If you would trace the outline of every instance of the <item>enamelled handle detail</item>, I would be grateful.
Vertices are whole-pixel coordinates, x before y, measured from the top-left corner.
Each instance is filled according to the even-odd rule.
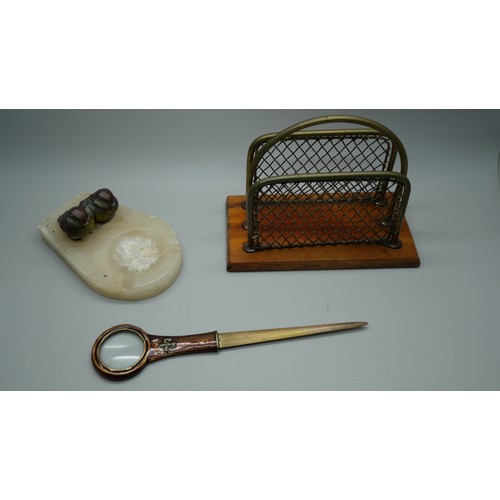
[[[148,361],[154,361],[168,357],[179,355],[192,354],[206,352],[214,352],[218,351],[218,333],[214,331],[212,332],[181,336],[164,336],[148,335],[150,344],[148,355]]]

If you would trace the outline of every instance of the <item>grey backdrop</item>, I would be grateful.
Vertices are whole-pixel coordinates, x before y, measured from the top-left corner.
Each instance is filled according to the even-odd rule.
[[[104,390],[323,389],[500,389],[500,187],[497,167],[500,148],[500,113],[496,111],[431,111],[321,110],[207,111],[0,111],[0,202],[2,234],[0,268],[0,390]],[[398,135],[407,149],[412,190],[407,216],[422,262],[420,269],[319,271],[230,274],[226,272],[225,196],[244,193],[246,149],[254,138],[315,116],[341,113],[365,116],[384,123]],[[102,297],[86,286],[41,239],[36,226],[40,220],[78,192],[109,186],[123,204],[159,216],[174,226],[183,247],[184,266],[176,283],[162,295],[140,302],[122,302]],[[129,322],[159,334],[193,333],[215,329],[224,331],[324,323],[340,321],[369,321],[369,326],[362,331],[228,350],[213,354],[181,357],[151,365],[133,380],[117,383],[102,379],[91,366],[90,349],[99,332],[117,323]]]

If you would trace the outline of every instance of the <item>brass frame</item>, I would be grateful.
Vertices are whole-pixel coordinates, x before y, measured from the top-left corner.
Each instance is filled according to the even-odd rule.
[[[115,378],[126,377],[132,376],[141,370],[148,361],[148,355],[151,348],[151,343],[148,334],[143,330],[135,325],[127,324],[121,324],[112,327],[103,332],[96,340],[93,346],[91,355],[94,366],[104,375]],[[100,357],[99,352],[102,345],[109,337],[120,332],[129,332],[137,334],[143,341],[144,350],[142,356],[138,362],[130,368],[120,369],[114,369],[109,367],[103,363]]]

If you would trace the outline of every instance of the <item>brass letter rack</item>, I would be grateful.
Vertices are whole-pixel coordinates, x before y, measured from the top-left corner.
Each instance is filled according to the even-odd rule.
[[[281,132],[263,135],[254,140],[247,153],[246,196],[228,196],[227,201],[228,239],[228,271],[244,271],[400,267],[418,267],[420,263],[416,248],[404,216],[410,193],[410,182],[407,176],[407,155],[403,145],[396,135],[386,127],[370,119],[352,116],[326,116],[305,121],[292,126]],[[357,128],[323,130],[316,127],[337,123],[354,124]]]

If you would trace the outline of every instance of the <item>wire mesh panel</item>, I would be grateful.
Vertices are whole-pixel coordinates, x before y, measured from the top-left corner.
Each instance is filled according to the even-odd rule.
[[[268,177],[295,174],[309,174],[316,173],[364,171],[384,171],[388,169],[393,145],[389,139],[378,134],[363,134],[359,132],[355,134],[338,134],[310,136],[298,135],[286,138],[265,151],[253,171],[252,183]],[[258,144],[254,153],[258,153],[265,144]]]
[[[271,181],[261,181],[254,186],[247,199],[247,207],[249,218],[247,248],[252,250],[355,243],[369,243],[384,244],[396,247],[400,244],[397,239],[409,193],[409,185],[403,176],[393,175],[370,175],[370,178],[348,175],[339,177],[299,179],[295,178],[278,178]]]

